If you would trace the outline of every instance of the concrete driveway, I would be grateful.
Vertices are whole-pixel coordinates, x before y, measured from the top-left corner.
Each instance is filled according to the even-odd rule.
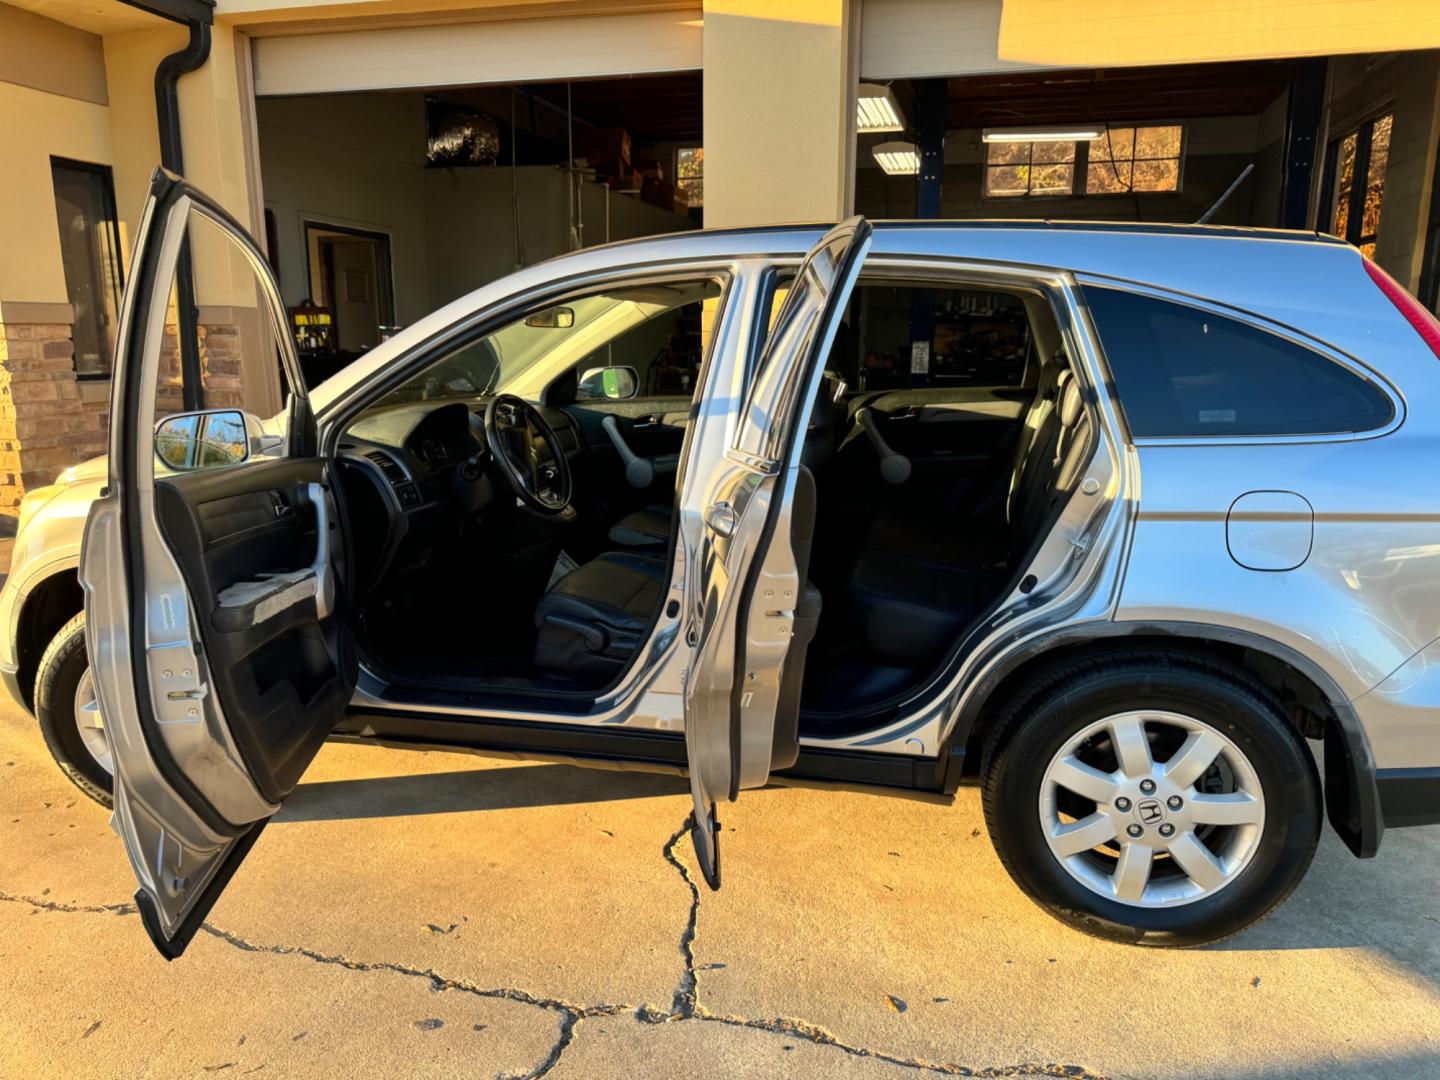
[[[1221,947],[1187,952],[1146,951],[1092,941],[1053,922],[1017,893],[992,854],[973,790],[951,805],[843,792],[777,788],[749,794],[723,814],[724,890],[695,890],[688,839],[677,834],[689,802],[679,779],[332,744],[262,839],[184,958],[168,965],[150,948],[130,901],[134,884],[106,815],[59,776],[30,718],[11,706],[0,710],[0,1075],[8,1077],[442,1075],[575,1078],[788,1076],[913,1078],[927,1075],[1275,1078],[1440,1076],[1440,828],[1391,833],[1378,860],[1360,864],[1327,835],[1309,879],[1280,913]]]

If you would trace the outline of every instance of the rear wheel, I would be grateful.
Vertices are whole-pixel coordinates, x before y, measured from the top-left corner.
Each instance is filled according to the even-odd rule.
[[[42,656],[37,673],[35,689],[36,715],[46,743],[62,772],[91,798],[107,807],[112,806],[112,784],[113,764],[96,698],[85,645],[85,618],[82,612],[61,628]]]
[[[1183,946],[1207,943],[1240,931],[1280,904],[1304,876],[1318,841],[1321,816],[1320,785],[1313,757],[1270,695],[1243,673],[1196,657],[1150,652],[1067,664],[1036,681],[1002,716],[984,771],[984,805],[988,827],[1001,858],[1016,884],[1057,918],[1093,935],[1140,944]]]

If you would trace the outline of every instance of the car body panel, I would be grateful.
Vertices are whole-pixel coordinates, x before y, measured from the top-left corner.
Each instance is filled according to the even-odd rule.
[[[1353,705],[1371,740],[1377,767],[1383,770],[1426,769],[1435,772],[1437,728],[1440,723],[1440,638],[1415,653],[1374,687],[1354,700]]]
[[[1208,227],[1031,222],[877,223],[865,272],[969,265],[1017,275],[1058,291],[1061,312],[1074,323],[1068,345],[1101,423],[1100,471],[1091,475],[1117,511],[1098,522],[1082,502],[1067,508],[1049,550],[1035,553],[1053,569],[1084,567],[1084,574],[1056,577],[1048,617],[1027,622],[1012,611],[965,644],[966,656],[920,708],[880,730],[840,740],[804,740],[816,754],[883,753],[933,760],[1012,659],[1057,631],[1170,625],[1220,640],[1249,636],[1312,664],[1353,705],[1375,760],[1387,769],[1440,767],[1440,730],[1428,679],[1437,634],[1437,520],[1430,469],[1440,440],[1440,363],[1367,276],[1355,248],[1314,234]],[[1111,396],[1108,372],[1073,284],[1078,277],[1173,295],[1268,322],[1378,373],[1400,402],[1394,426],[1377,435],[1236,440],[1130,440]],[[423,361],[428,347],[452,328],[524,295],[575,286],[600,275],[719,265],[743,267],[734,300],[757,302],[755,274],[768,267],[792,268],[824,232],[823,226],[703,231],[591,248],[522,270],[457,300],[394,336],[311,392],[321,428],[344,419],[371,386]],[[93,499],[102,481],[87,463],[29,513],[0,602],[0,670],[14,670],[16,621],[23,600],[51,571],[72,568],[81,506]],[[597,729],[673,732],[683,729],[683,651],[674,647],[679,624],[662,617],[644,653],[618,688],[580,718]],[[1299,566],[1287,571],[1247,570],[1227,550],[1226,518],[1237,497],[1256,491],[1294,492],[1314,507],[1313,546]],[[356,708],[379,715],[404,709],[378,680],[362,675]],[[487,708],[474,714],[501,721],[537,719],[525,709]],[[1076,559],[1077,541],[1091,554]]]

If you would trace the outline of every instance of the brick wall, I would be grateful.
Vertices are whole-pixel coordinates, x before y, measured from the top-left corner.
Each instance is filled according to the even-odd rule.
[[[238,326],[231,324],[214,324],[200,326],[203,401],[207,408],[243,408],[242,359]]]
[[[104,452],[108,425],[107,406],[102,402],[83,402],[74,369],[70,324],[60,323],[33,323],[8,321],[0,324],[0,515],[15,516],[25,492],[50,483],[61,469]]]
[[[12,321],[0,322],[0,516],[17,516],[25,492],[50,484],[64,468],[106,452],[109,416],[108,383],[91,382],[83,392],[74,370],[70,324]],[[209,408],[242,407],[242,362],[238,327],[228,324],[200,325],[203,402]],[[174,324],[166,325],[156,395],[156,417],[184,410],[177,331]]]

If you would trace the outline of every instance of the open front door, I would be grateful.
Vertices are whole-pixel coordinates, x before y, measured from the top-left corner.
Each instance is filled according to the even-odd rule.
[[[113,381],[109,484],[88,515],[81,561],[90,662],[115,766],[113,826],[122,839],[139,883],[136,900],[148,934],[167,959],[180,955],[251,846],[337,722],[353,692],[356,670],[353,628],[345,616],[344,531],[324,461],[316,455],[314,426],[277,286],[260,250],[229,214],[177,177],[157,170],[142,219],[121,315]],[[255,419],[229,407],[156,420],[175,270],[186,236],[215,274],[227,268],[242,349],[257,350],[252,359],[279,363],[290,386],[285,425],[266,433]]]
[[[870,242],[871,226],[858,216],[836,226],[810,251],[791,285],[759,357],[744,378],[729,447],[714,466],[685,482],[700,485],[698,505],[704,507],[698,544],[687,539],[687,639],[693,651],[685,689],[684,719],[694,811],[692,837],[702,873],[711,888],[720,887],[716,802],[735,799],[740,789],[763,786],[769,778],[786,659],[803,663],[803,650],[795,649],[795,618],[805,584],[800,566],[808,554],[797,552],[796,525],[797,490],[811,483],[799,464],[804,432],[823,367]],[[681,495],[684,505],[697,505],[697,499]]]

